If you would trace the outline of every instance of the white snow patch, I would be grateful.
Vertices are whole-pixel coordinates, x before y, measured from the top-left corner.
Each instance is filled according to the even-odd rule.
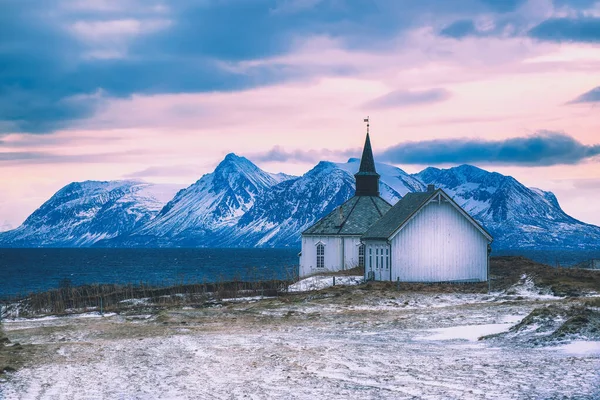
[[[510,323],[501,323],[497,324],[468,325],[428,330],[434,334],[426,336],[417,337],[417,340],[431,340],[435,341],[442,340],[460,340],[477,341],[482,336],[490,335],[507,331],[514,324]]]
[[[565,345],[558,347],[563,351],[569,354],[578,355],[600,355],[600,341],[585,341],[581,340],[579,341],[575,341]]]
[[[525,274],[523,274],[519,282],[511,287],[507,292],[507,294],[514,294],[522,297],[533,298],[542,300],[551,299],[558,299],[563,298],[558,296],[554,296],[549,289],[540,288],[536,286],[532,278],[529,277]]]
[[[126,304],[130,304],[134,306],[142,305],[146,305],[149,304],[150,300],[150,298],[133,298],[129,299],[126,299],[119,302],[119,303]]]
[[[333,286],[335,278],[335,285],[349,286],[350,285],[358,285],[364,282],[364,276],[312,276],[299,281],[287,287],[289,292],[297,292],[319,290]]]
[[[25,322],[43,322],[48,321],[61,320],[65,318],[95,318],[110,317],[116,315],[116,313],[106,313],[102,314],[98,312],[92,312],[88,313],[85,313],[68,315],[64,316],[49,316],[37,318],[20,318],[2,319],[4,324],[16,323]]]
[[[251,296],[253,297],[228,298],[220,300],[223,302],[254,302],[265,299],[271,299],[276,297],[270,296]]]

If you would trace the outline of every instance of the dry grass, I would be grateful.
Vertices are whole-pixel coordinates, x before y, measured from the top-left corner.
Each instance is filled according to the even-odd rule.
[[[2,378],[3,374],[16,371],[20,367],[22,366],[26,355],[30,350],[30,346],[23,346],[18,343],[11,343],[0,327],[0,379]]]
[[[525,274],[533,279],[536,285],[540,287],[548,287],[556,296],[565,296],[576,297],[589,292],[600,292],[600,271],[569,268],[558,268],[538,263],[524,257],[502,256],[504,257],[492,257],[490,261],[490,273],[492,277],[492,289],[496,290],[501,289],[506,289],[518,282],[521,276]]]
[[[229,298],[235,298],[257,296],[276,296],[292,282],[281,280],[269,280],[265,281],[249,282],[235,281],[206,283],[184,284],[162,287],[148,285],[143,283],[136,285],[99,284],[78,286],[71,286],[69,282],[62,282],[59,288],[37,293],[33,293],[26,297],[12,299],[10,307],[5,308],[5,316],[15,316],[16,311],[10,308],[17,308],[20,317],[29,317],[45,315],[61,315],[86,311],[119,312],[135,309],[160,309],[170,307],[203,307],[207,302]]]

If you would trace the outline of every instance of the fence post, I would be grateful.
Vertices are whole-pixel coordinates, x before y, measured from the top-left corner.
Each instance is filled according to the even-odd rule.
[[[335,286],[335,276],[333,276],[333,286]]]

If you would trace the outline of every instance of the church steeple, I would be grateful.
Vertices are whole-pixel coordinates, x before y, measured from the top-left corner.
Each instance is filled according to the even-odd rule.
[[[359,171],[355,174],[356,184],[355,196],[379,196],[379,180],[380,176],[376,171],[375,164],[370,141],[369,132],[369,121],[368,118],[364,120],[367,122],[367,133],[360,164]]]

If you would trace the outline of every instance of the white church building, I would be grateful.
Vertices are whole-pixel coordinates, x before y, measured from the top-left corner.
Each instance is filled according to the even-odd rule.
[[[392,207],[379,196],[379,176],[376,172],[368,131],[359,170],[356,176],[356,195],[303,232],[299,274],[303,277],[322,272],[332,272],[360,266],[364,267],[366,279],[385,281],[418,282],[475,282],[488,280],[489,258],[489,246],[493,240],[492,236],[445,192],[430,185],[426,192],[408,193]]]
[[[361,236],[376,222],[391,209],[391,205],[379,196],[379,175],[376,171],[368,131],[365,142],[358,173],[355,174],[356,186],[355,196],[336,208],[326,216],[304,231],[301,238],[302,248],[300,255],[300,262],[299,275],[302,277],[321,272],[342,270],[365,266],[365,247],[361,242]]]

